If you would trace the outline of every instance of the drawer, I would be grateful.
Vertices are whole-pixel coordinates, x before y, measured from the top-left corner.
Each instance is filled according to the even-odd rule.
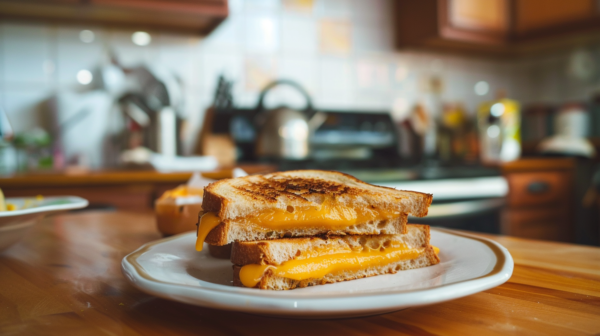
[[[541,209],[505,209],[502,214],[501,221],[501,234],[524,238],[545,240],[564,241],[569,241],[570,218],[568,209],[565,205],[560,207],[552,207]]]
[[[568,202],[571,198],[571,174],[568,172],[537,172],[533,173],[511,173],[506,176],[509,187],[509,190],[507,202],[510,207],[522,207],[541,206],[555,203]]]

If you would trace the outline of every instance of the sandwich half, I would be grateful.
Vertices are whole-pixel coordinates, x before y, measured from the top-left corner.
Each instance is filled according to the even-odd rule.
[[[430,233],[428,225],[407,225],[407,233],[394,235],[293,238],[247,242],[237,242],[233,244],[231,258],[234,274],[234,285],[245,287],[275,290],[286,290],[302,287],[351,280],[429,266],[440,262],[434,247],[429,245]]]
[[[204,241],[212,245],[224,245],[237,241],[251,241],[289,237],[328,235],[362,235],[401,234],[405,232],[407,214],[419,217],[426,216],[433,195],[372,185],[361,181],[349,175],[337,172],[313,170],[298,170],[223,180],[211,184],[204,189],[203,210],[199,215],[198,239],[196,249],[201,250]]]

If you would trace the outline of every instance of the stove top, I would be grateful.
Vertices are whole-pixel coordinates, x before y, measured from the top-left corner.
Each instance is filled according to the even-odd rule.
[[[313,169],[330,170],[334,170],[346,173],[366,182],[373,183],[419,180],[433,180],[467,178],[487,177],[500,176],[501,172],[499,168],[472,164],[473,165],[462,165],[442,166],[433,164],[421,165],[404,165],[396,159],[388,159],[383,158],[375,160],[309,160],[295,161],[291,160],[271,161],[269,163],[277,165],[279,170]]]

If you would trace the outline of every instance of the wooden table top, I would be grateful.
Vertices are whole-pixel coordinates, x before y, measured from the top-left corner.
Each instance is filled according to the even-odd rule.
[[[533,335],[596,335],[600,333],[600,248],[499,237],[491,237],[509,249],[515,261],[514,275],[506,284],[471,296],[435,305],[412,308],[388,314],[362,318],[335,320],[296,320],[255,316],[247,314],[213,310],[160,299],[141,292],[128,284],[121,273],[120,264],[122,258],[145,243],[159,238],[152,213],[100,212],[80,212],[47,218],[32,229],[26,238],[0,256],[0,335],[194,335],[199,334],[222,335],[298,335],[321,334],[348,335],[443,335],[447,334],[498,335],[514,334]]]

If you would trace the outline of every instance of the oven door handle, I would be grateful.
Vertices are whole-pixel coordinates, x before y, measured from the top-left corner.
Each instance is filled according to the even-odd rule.
[[[499,209],[505,204],[505,198],[494,198],[492,199],[477,200],[456,202],[452,203],[438,204],[431,205],[428,212],[427,219],[437,219],[451,217],[464,217],[489,212]]]

